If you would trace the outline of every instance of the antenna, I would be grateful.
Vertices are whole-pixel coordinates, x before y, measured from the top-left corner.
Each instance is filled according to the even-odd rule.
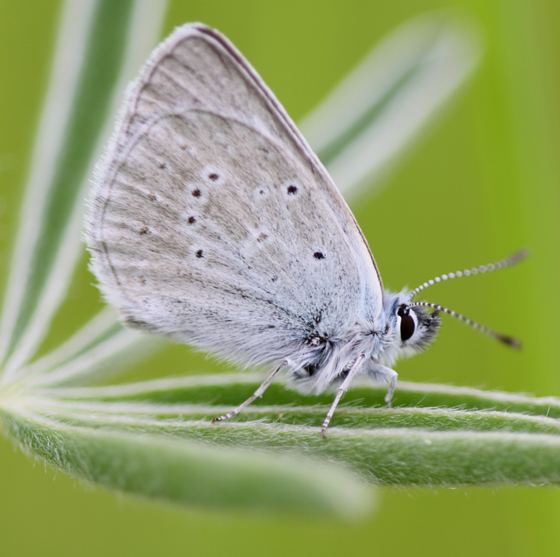
[[[436,314],[441,312],[449,315],[461,321],[474,329],[487,335],[510,347],[517,349],[521,349],[521,342],[513,337],[499,333],[490,328],[475,321],[455,311],[435,303],[425,302],[420,301],[410,303],[408,307],[426,307],[434,309]]]
[[[435,284],[452,279],[476,275],[509,267],[514,265],[528,256],[528,250],[522,249],[510,256],[499,261],[462,270],[441,275],[433,278],[423,283],[410,292],[410,299],[413,299],[418,293]],[[445,311],[445,308],[441,308],[443,312],[447,313],[452,310]]]

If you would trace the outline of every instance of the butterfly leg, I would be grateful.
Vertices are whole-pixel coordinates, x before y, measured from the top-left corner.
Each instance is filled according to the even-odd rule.
[[[367,370],[367,373],[374,381],[388,384],[387,392],[384,399],[388,406],[391,406],[394,393],[397,383],[398,373],[392,369],[376,362],[372,367]]]
[[[331,421],[337,407],[342,397],[349,387],[357,373],[360,369],[365,358],[365,354],[360,354],[350,369],[347,375],[336,392],[336,395],[326,415],[321,428],[321,433],[324,437]]]
[[[213,423],[226,421],[237,415],[257,399],[261,397],[272,382],[274,378],[282,368],[283,364],[275,368],[273,372],[269,374],[261,384],[250,397],[249,397],[238,406],[225,414],[215,417],[212,421]]]

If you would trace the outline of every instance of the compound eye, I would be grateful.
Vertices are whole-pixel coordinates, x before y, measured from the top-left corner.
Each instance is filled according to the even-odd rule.
[[[414,318],[410,315],[410,309],[406,305],[402,305],[397,309],[397,314],[400,318],[400,334],[402,342],[406,341],[412,337],[415,331],[416,326]]]

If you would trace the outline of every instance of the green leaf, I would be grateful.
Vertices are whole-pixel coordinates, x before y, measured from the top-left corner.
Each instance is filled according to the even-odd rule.
[[[42,385],[46,384],[50,386],[71,381],[75,383],[88,381],[94,374],[96,380],[108,373],[114,373],[122,359],[126,359],[127,363],[140,359],[160,341],[158,337],[143,334],[134,330],[125,328],[117,321],[114,310],[107,308],[93,318],[62,345],[18,372],[18,376],[29,386]]]
[[[174,439],[148,434],[106,430],[72,426],[12,406],[10,414],[3,415],[3,423],[9,434],[33,456],[37,456],[59,469],[79,479],[118,491],[173,503],[218,508],[293,511],[349,518],[364,513],[370,506],[370,491],[357,480],[353,474],[334,466],[326,466],[318,461],[271,455],[261,451],[214,447],[200,442]]]
[[[256,377],[237,375],[207,376],[172,379],[109,387],[64,389],[38,391],[27,403],[37,412],[73,426],[96,428],[102,431],[135,431],[232,447],[294,453],[349,465],[373,483],[404,485],[441,485],[445,486],[520,483],[557,484],[560,480],[560,400],[437,385],[402,384],[396,394],[394,408],[386,408],[382,403],[384,390],[361,384],[348,391],[325,440],[319,433],[319,428],[333,395],[302,396],[278,384],[272,386],[263,398],[232,422],[215,425],[209,420],[245,399],[259,385]]]
[[[442,12],[422,16],[407,22],[382,40],[365,58],[326,98],[300,125],[305,136],[318,153],[340,190],[348,197],[358,192],[360,186],[367,186],[370,191],[381,170],[386,168],[387,163],[403,152],[422,127],[435,115],[476,66],[479,48],[477,37],[464,21]]]
[[[226,406],[236,405],[254,391],[262,378],[259,374],[237,373],[233,374],[205,375],[169,378],[103,387],[59,387],[55,389],[44,388],[36,391],[39,395],[69,401],[81,401],[163,403],[187,403]],[[552,418],[560,418],[560,399],[555,397],[534,397],[521,394],[486,391],[469,387],[458,387],[443,385],[406,382],[399,382],[394,401],[394,408],[444,408],[460,410],[492,410],[517,413]],[[261,405],[305,406],[326,405],[332,400],[332,394],[314,395],[302,395],[276,382],[268,388],[265,397],[254,402],[253,407]],[[344,406],[369,408],[384,407],[385,388],[357,381],[344,398]]]
[[[91,172],[110,127],[115,108],[123,86],[153,44],[165,6],[165,2],[149,3],[139,0],[92,0],[83,4],[67,0],[62,11],[59,39],[54,58],[51,80],[37,135],[13,258],[0,325],[0,363],[7,378],[16,375],[20,368],[34,353],[66,292],[73,270],[82,250],[81,239],[83,196]]]

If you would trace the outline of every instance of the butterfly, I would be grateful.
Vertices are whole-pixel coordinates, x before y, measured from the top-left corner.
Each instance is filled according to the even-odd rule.
[[[128,91],[114,133],[95,172],[87,222],[87,242],[91,255],[91,267],[107,300],[116,307],[127,324],[184,342],[223,358],[248,366],[268,366],[270,373],[253,395],[216,421],[232,418],[263,393],[280,371],[286,371],[295,389],[318,394],[336,385],[336,394],[321,428],[325,433],[341,398],[358,374],[387,385],[386,403],[391,403],[398,376],[393,366],[398,357],[422,350],[433,340],[441,324],[440,313],[449,314],[514,347],[518,343],[435,303],[413,301],[418,292],[440,281],[510,266],[525,255],[521,252],[499,262],[437,277],[412,290],[393,293],[385,290],[374,257],[355,219],[328,173],[271,91],[236,48],[220,33],[200,23],[181,26],[156,49]]]

